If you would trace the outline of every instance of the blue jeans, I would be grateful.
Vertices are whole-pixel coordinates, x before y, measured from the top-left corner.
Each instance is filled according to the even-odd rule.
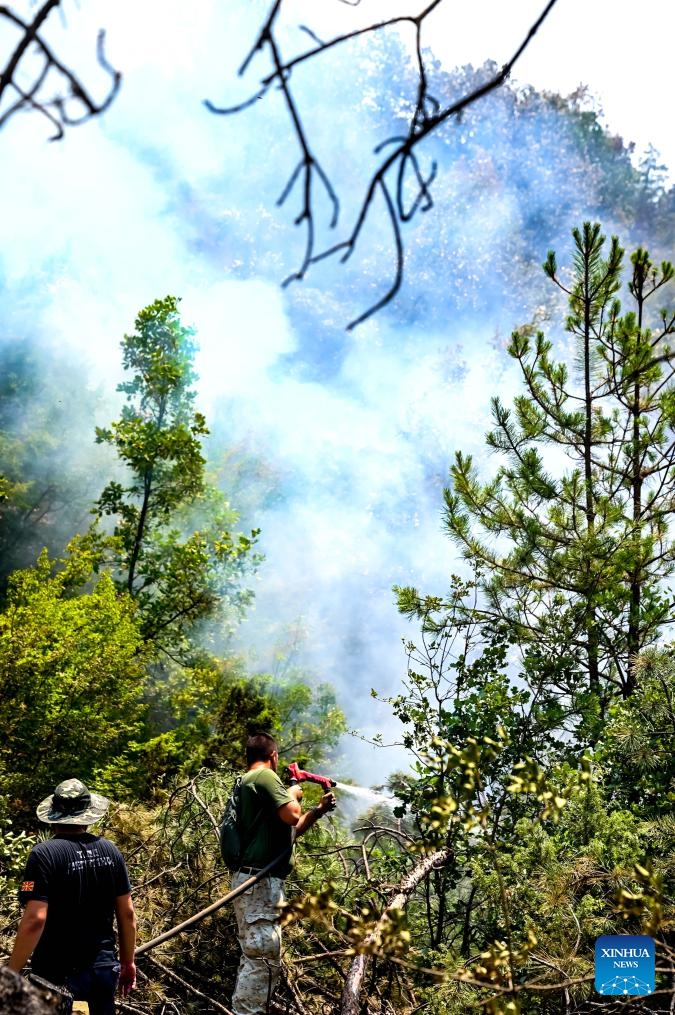
[[[53,983],[59,983],[72,993],[75,999],[88,1002],[90,1015],[115,1015],[115,996],[121,965],[112,952],[101,952],[92,966],[68,974],[65,978],[54,970],[38,968],[33,969],[36,974]]]
[[[66,987],[74,994],[74,999],[88,1002],[89,1010],[89,1015],[115,1015],[115,994],[119,978],[120,968],[119,962],[107,965],[97,964],[85,970],[70,975],[66,982]]]

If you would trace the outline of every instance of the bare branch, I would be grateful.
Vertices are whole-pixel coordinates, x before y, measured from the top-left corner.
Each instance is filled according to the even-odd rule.
[[[260,80],[260,86],[250,98],[233,107],[218,107],[208,101],[204,103],[211,112],[222,114],[240,112],[264,97],[273,87],[281,89],[293,132],[301,151],[300,161],[284,186],[277,204],[282,206],[300,179],[302,187],[302,206],[293,224],[305,227],[305,249],[298,269],[284,280],[283,285],[303,279],[312,265],[338,254],[342,263],[349,259],[356,248],[378,195],[383,197],[392,232],[394,259],[393,279],[383,295],[348,325],[348,330],[355,328],[392,301],[401,288],[404,265],[404,249],[401,228],[418,214],[433,207],[431,188],[438,169],[434,163],[427,175],[423,173],[416,154],[416,146],[452,118],[459,118],[463,111],[503,84],[551,11],[557,0],[549,0],[508,62],[486,82],[444,107],[428,90],[428,79],[422,47],[422,27],[431,14],[442,5],[443,0],[431,0],[418,14],[401,15],[385,19],[323,41],[307,25],[299,26],[314,44],[290,60],[283,60],[276,32],[284,0],[276,0],[241,66],[238,75],[245,75],[257,53],[268,52],[273,70]],[[313,151],[291,84],[292,72],[329,51],[359,37],[376,34],[406,23],[414,26],[416,67],[418,80],[416,100],[406,134],[385,140],[376,146],[374,154],[382,156],[367,185],[352,227],[344,238],[326,246],[317,246],[317,225],[318,205],[314,183],[315,179],[328,198],[331,210],[330,229],[338,225],[340,203],[335,185],[325,172]],[[406,202],[405,191],[412,179],[417,190],[411,201]],[[390,171],[395,175],[391,185],[388,180]],[[353,7],[357,3],[343,0]]]
[[[53,130],[49,140],[59,140],[64,136],[65,127],[78,125],[98,115],[108,108],[118,92],[121,82],[121,74],[112,67],[106,58],[104,48],[105,33],[101,30],[97,38],[97,61],[110,79],[109,91],[101,102],[96,101],[74,72],[58,58],[40,33],[51,12],[60,6],[62,0],[45,0],[31,23],[23,20],[7,6],[0,6],[0,23],[3,19],[19,30],[19,39],[4,68],[0,73],[0,105],[6,96],[14,96],[0,116],[0,129],[19,111],[36,111],[46,118]],[[48,81],[52,77],[56,78],[54,89],[65,87],[65,91],[55,90],[51,96],[43,94]],[[17,81],[20,73],[32,79],[31,86],[23,86]],[[79,115],[70,114],[69,108],[73,102],[83,110]]]

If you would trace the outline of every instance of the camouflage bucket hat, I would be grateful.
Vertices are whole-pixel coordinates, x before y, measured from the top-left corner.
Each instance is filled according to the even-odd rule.
[[[101,795],[90,792],[81,780],[69,779],[59,784],[53,794],[43,800],[36,809],[36,814],[40,821],[50,824],[62,824],[85,825],[93,824],[101,819],[109,807],[109,800]]]

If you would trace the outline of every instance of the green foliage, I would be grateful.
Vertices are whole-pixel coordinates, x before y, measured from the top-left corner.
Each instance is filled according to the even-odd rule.
[[[264,678],[250,677],[235,671],[221,687],[214,717],[213,733],[207,746],[206,762],[212,766],[222,764],[234,770],[242,768],[245,762],[245,746],[248,735],[257,730],[276,730],[279,714],[276,705],[268,693]]]
[[[118,387],[127,398],[120,420],[97,430],[97,442],[116,450],[123,473],[105,487],[96,505],[99,521],[108,514],[116,521],[112,536],[99,525],[73,540],[56,573],[45,554],[36,567],[14,575],[2,627],[4,642],[3,706],[8,712],[7,734],[0,756],[1,787],[15,794],[15,807],[27,807],[64,773],[96,778],[101,788],[119,798],[160,795],[176,773],[195,770],[208,750],[225,667],[196,649],[197,626],[209,619],[219,620],[221,641],[232,630],[252,596],[243,579],[257,561],[253,551],[257,531],[247,535],[232,532],[237,516],[219,492],[207,483],[200,439],[208,432],[203,418],[194,408],[193,334],[180,325],[177,300],[168,296],[139,312],[135,333],[123,339],[123,364],[130,378]],[[35,519],[31,506],[36,485],[30,463],[31,441],[20,440],[9,420],[0,448],[5,506],[0,534],[18,535],[11,518]],[[5,388],[30,397],[30,376],[18,353],[14,371],[5,376]],[[29,433],[41,452],[58,450],[49,435],[42,444],[40,416],[32,416]],[[48,518],[56,501],[40,492],[40,509]],[[20,462],[28,462],[25,483],[11,477],[20,477]],[[35,743],[41,743],[37,766],[31,755]],[[13,403],[8,397],[2,411],[10,413]],[[107,572],[111,566],[118,593]]]
[[[637,690],[631,697],[613,704],[597,750],[597,756],[605,771],[615,799],[644,820],[658,821],[672,816],[675,805],[675,759],[672,747],[675,730],[675,668],[671,648],[664,650],[649,650],[641,654],[636,664]]]
[[[44,552],[35,567],[14,573],[9,584],[7,608],[0,618],[0,716],[4,733],[0,747],[0,789],[9,796],[12,810],[33,810],[36,800],[65,777],[79,777],[87,781],[97,767],[126,746],[138,732],[144,711],[138,697],[143,674],[143,647],[132,600],[116,589],[109,575],[93,576],[75,550],[58,570]],[[91,582],[86,592],[81,588],[85,580]]]
[[[14,893],[18,892],[21,877],[29,851],[36,842],[35,837],[27,834],[24,830],[14,832],[11,819],[3,817],[0,820],[0,896],[6,897],[6,893]]]
[[[132,377],[118,386],[127,399],[120,420],[96,431],[96,441],[114,447],[129,480],[108,482],[97,502],[97,515],[115,517],[114,536],[110,543],[119,581],[137,601],[142,634],[157,652],[166,652],[173,659],[189,660],[196,624],[219,615],[236,621],[252,596],[242,585],[242,578],[258,560],[251,552],[258,533],[232,535],[230,527],[238,518],[221,495],[206,482],[201,440],[208,432],[203,415],[194,410],[193,332],[180,324],[177,298],[168,296],[141,310],[136,320],[136,331],[122,340],[124,368]]]
[[[268,728],[277,714],[270,697],[256,679],[247,677],[237,657],[223,660],[202,653],[189,665],[167,662],[153,663],[148,667],[143,696],[147,709],[141,733],[119,757],[111,758],[99,777],[100,783],[114,788],[119,799],[165,800],[170,786],[176,778],[192,776],[203,766],[214,769],[223,765],[232,769],[242,768],[245,756],[245,743],[249,728]]]
[[[280,753],[285,760],[299,762],[301,767],[307,765],[315,767],[330,757],[347,728],[344,712],[338,704],[335,692],[331,685],[314,680],[311,675],[294,670],[285,676],[270,680],[267,692],[278,713],[278,727],[280,742]]]
[[[389,700],[395,715],[403,724],[403,743],[416,757],[417,779],[411,791],[399,793],[420,815],[425,813],[424,799],[443,794],[447,772],[439,750],[431,745],[447,744],[453,752],[463,750],[467,744],[499,739],[500,751],[483,753],[481,769],[486,788],[502,784],[508,771],[523,757],[534,754],[541,758],[562,749],[555,743],[560,717],[559,710],[523,685],[515,686],[509,672],[509,656],[516,636],[503,624],[494,626],[478,623],[472,611],[479,583],[453,577],[451,589],[446,598],[422,597],[412,588],[396,588],[400,610],[409,616],[418,618],[422,628],[422,639],[419,645],[409,641],[405,646],[408,660],[407,675],[402,694]]]
[[[251,733],[261,729],[271,731],[278,739],[282,763],[295,760],[302,766],[310,764],[315,767],[328,757],[347,728],[346,719],[336,700],[335,693],[328,684],[315,684],[305,675],[295,673],[281,679],[263,674],[248,676],[233,675],[220,689],[218,709],[214,721],[215,733],[207,746],[208,763],[221,762],[236,769],[244,764],[246,738]]]
[[[615,238],[606,254],[599,226],[587,225],[574,233],[576,250],[572,272],[561,276],[552,252],[544,271],[565,293],[570,309],[564,326],[575,344],[576,362],[554,359],[552,342],[531,327],[514,332],[509,350],[520,369],[525,389],[510,408],[493,399],[494,426],[485,443],[500,459],[490,479],[480,477],[470,458],[458,451],[445,501],[448,531],[473,571],[472,581],[453,577],[448,596],[423,596],[414,588],[396,588],[400,612],[421,625],[419,641],[407,643],[408,671],[402,694],[389,700],[403,727],[403,743],[414,755],[413,777],[397,780],[398,814],[412,818],[417,832],[413,850],[451,849],[446,867],[407,910],[413,942],[427,942],[416,954],[439,973],[441,986],[424,990],[423,999],[432,1012],[462,1012],[473,1007],[494,1011],[545,1011],[557,1002],[547,988],[559,983],[573,1005],[582,1004],[592,979],[594,941],[601,933],[656,933],[671,927],[673,874],[672,667],[669,653],[648,649],[670,618],[674,547],[669,530],[675,486],[672,452],[673,411],[672,310],[647,315],[647,304],[675,275],[668,261],[656,267],[641,247],[633,254],[626,288],[633,307],[624,312],[619,304],[623,254]]]
[[[667,532],[675,484],[670,435],[675,421],[669,336],[675,331],[675,313],[663,310],[647,321],[647,304],[674,276],[669,262],[656,267],[642,248],[634,252],[627,288],[634,307],[623,313],[617,296],[622,283],[622,250],[614,237],[606,254],[599,226],[588,223],[574,233],[575,249],[571,281],[561,281],[553,251],[544,266],[547,276],[567,295],[569,310],[564,329],[573,337],[577,356],[574,369],[552,357],[553,343],[530,327],[514,332],[508,352],[520,367],[524,388],[511,409],[493,398],[494,429],[486,436],[486,445],[500,457],[493,479],[482,480],[470,457],[458,452],[445,498],[447,531],[471,565],[481,569],[478,616],[506,625],[520,645],[526,671],[544,674],[547,684],[565,696],[593,739],[599,718],[616,692],[630,695],[635,683],[632,659],[653,640],[669,615],[671,601],[664,585],[675,565],[675,545]]]
[[[9,953],[11,946],[8,934],[6,938],[4,932],[16,926],[20,918],[20,909],[18,899],[18,893],[28,853],[37,840],[33,836],[27,835],[25,831],[14,831],[12,821],[5,817],[6,801],[0,797],[0,898],[2,902],[2,927],[0,931],[0,950]]]
[[[577,770],[565,763],[544,769],[529,758],[515,766],[503,785],[507,793],[523,797],[523,815],[513,824],[501,793],[482,776],[505,745],[487,739],[468,742],[460,748],[438,742],[435,747],[448,772],[445,795],[435,800],[425,819],[436,841],[452,842],[455,859],[461,859],[463,877],[446,886],[445,906],[449,934],[438,938],[430,954],[443,981],[430,1005],[434,1011],[465,1010],[467,1002],[480,1000],[495,1012],[506,1012],[512,1002],[525,1011],[535,1011],[542,999],[539,985],[563,981],[579,1002],[584,995],[584,979],[592,979],[594,946],[597,936],[624,932],[654,934],[672,920],[672,855],[655,867],[645,859],[654,852],[654,834],[635,814],[618,808],[601,770],[588,762]],[[423,921],[413,905],[408,913],[413,941],[422,941]],[[465,847],[453,829],[470,832]],[[465,964],[461,958],[478,954],[481,961]],[[459,984],[473,988],[470,996]]]
[[[276,731],[283,761],[299,760],[304,765],[309,758],[314,768],[330,754],[346,727],[345,717],[336,702],[334,692],[326,685],[313,686],[305,679],[274,679],[267,675],[247,675],[242,659],[220,659],[204,654],[195,658],[192,665],[153,662],[148,668],[143,687],[144,719],[139,731],[122,752],[112,757],[97,772],[97,784],[118,799],[164,800],[174,779],[194,776],[201,768],[237,771],[245,767],[245,744],[249,733],[262,729]]]
[[[123,338],[123,368],[132,374],[131,380],[121,383],[118,388],[128,398],[120,419],[108,428],[96,428],[97,442],[113,445],[122,461],[130,470],[132,483],[126,488],[117,483],[108,484],[98,502],[101,513],[120,515],[117,532],[127,556],[129,591],[135,588],[138,541],[142,540],[151,498],[153,514],[164,521],[180,506],[202,492],[204,459],[201,453],[200,438],[208,433],[204,417],[194,410],[194,393],[191,389],[195,377],[192,365],[194,346],[192,331],[180,325],[177,298],[169,296],[141,310],[135,322],[136,332]]]

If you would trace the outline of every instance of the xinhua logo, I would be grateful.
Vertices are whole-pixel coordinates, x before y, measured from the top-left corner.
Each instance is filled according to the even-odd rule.
[[[655,943],[651,937],[634,935],[606,935],[597,939],[595,946],[595,987],[598,993],[605,995],[647,995],[655,990]]]

